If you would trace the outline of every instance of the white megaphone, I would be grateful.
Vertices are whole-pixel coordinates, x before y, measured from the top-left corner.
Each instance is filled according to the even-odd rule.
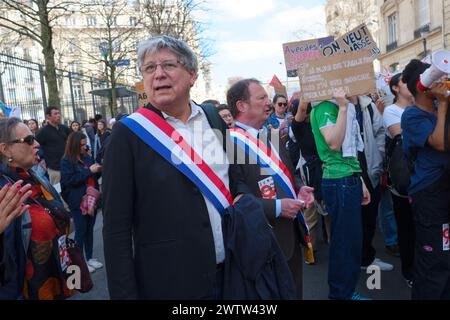
[[[438,50],[432,54],[431,66],[427,69],[421,75],[417,87],[419,90],[424,92],[430,89],[433,83],[441,79],[445,75],[450,74],[450,51],[446,50]],[[448,95],[450,96],[450,91],[448,91]]]

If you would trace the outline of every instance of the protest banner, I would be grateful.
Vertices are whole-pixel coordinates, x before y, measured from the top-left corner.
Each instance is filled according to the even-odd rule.
[[[293,42],[283,44],[283,49],[287,74],[288,77],[297,77],[297,65],[302,62],[321,57],[321,48],[333,41],[335,39],[331,36],[317,39],[312,39],[303,41]]]
[[[137,94],[138,102],[138,108],[143,107],[148,103],[149,103],[147,96],[145,92],[143,82],[137,82],[135,85],[135,90]]]
[[[341,53],[345,53],[364,49],[368,49],[371,53],[373,58],[375,58],[381,53],[371,35],[366,25],[362,24],[357,27],[336,40],[322,47],[321,52],[322,56],[330,56]]]
[[[343,88],[348,95],[358,95],[376,92],[375,83],[375,76],[373,68],[373,59],[370,51],[366,50],[361,50],[344,54],[340,54],[309,61],[299,65],[298,71],[299,75],[302,100],[310,102],[332,99],[334,88]]]

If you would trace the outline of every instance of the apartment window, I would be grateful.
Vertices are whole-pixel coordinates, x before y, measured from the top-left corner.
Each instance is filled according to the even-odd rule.
[[[74,83],[73,88],[74,99],[81,100],[83,96],[82,84],[75,84]]]
[[[24,48],[23,51],[23,56],[25,60],[31,60],[30,50],[28,48]]]
[[[96,18],[92,16],[88,16],[87,19],[87,25],[90,26],[96,26]]]
[[[79,62],[73,62],[71,63],[69,68],[72,73],[81,73],[80,69],[81,66]]]
[[[16,92],[15,88],[8,88],[8,91],[9,101],[11,101],[13,105],[17,104],[17,99]]]
[[[361,14],[365,12],[364,11],[362,1],[358,1],[357,4],[357,12]]]
[[[12,84],[15,84],[17,82],[16,77],[16,75],[14,67],[11,67],[11,66],[7,68],[8,72],[9,79]]]
[[[395,13],[389,16],[388,17],[388,45],[392,44],[396,42],[397,42],[397,16]]]
[[[112,52],[120,52],[121,50],[121,41],[117,39],[113,41],[112,46]]]
[[[27,97],[32,100],[34,100],[36,97],[35,90],[32,88],[27,88]]]
[[[117,26],[117,17],[109,17],[108,20],[108,26]]]
[[[73,53],[75,52],[77,48],[75,43],[76,41],[76,39],[74,38],[70,38],[72,39],[68,39],[68,49],[69,53]]]
[[[130,17],[130,26],[134,27],[135,25],[136,27],[137,21],[136,17]]]
[[[33,70],[31,69],[27,69],[27,74],[26,81],[30,83],[32,83],[34,80],[33,74]]]
[[[416,0],[417,20],[417,27],[421,27],[426,25],[430,23],[430,15],[429,0]]]
[[[76,25],[76,21],[74,17],[66,17],[65,20],[67,26],[74,26]]]

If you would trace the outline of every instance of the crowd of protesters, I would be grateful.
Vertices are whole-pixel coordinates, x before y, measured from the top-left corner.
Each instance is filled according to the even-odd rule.
[[[336,88],[330,101],[302,101],[277,94],[271,99],[257,79],[242,79],[228,88],[226,105],[211,99],[198,104],[190,99],[190,90],[197,78],[198,65],[194,53],[184,42],[168,36],[160,36],[143,41],[138,48],[138,62],[149,104],[132,115],[120,114],[108,123],[99,116],[81,124],[73,120],[69,127],[62,124],[59,108],[49,107],[46,112],[46,124],[40,128],[36,120],[30,119],[25,124],[15,118],[0,120],[1,189],[0,196],[0,299],[55,299],[68,297],[74,293],[68,289],[60,272],[58,242],[68,232],[71,217],[75,227],[75,241],[82,250],[89,273],[103,267],[93,253],[93,230],[98,208],[102,207],[104,219],[103,234],[108,287],[111,299],[301,299],[303,290],[302,263],[314,264],[319,241],[329,244],[328,279],[330,300],[367,300],[355,291],[362,270],[374,265],[382,271],[392,271],[393,265],[380,259],[373,245],[378,220],[385,241],[387,254],[401,257],[401,273],[412,292],[412,299],[450,299],[450,153],[446,123],[449,102],[445,76],[425,92],[416,89],[420,76],[430,65],[414,59],[389,81],[395,103],[388,105],[374,95],[349,95]],[[178,148],[201,162],[199,166],[185,163],[186,158],[177,154]],[[200,150],[210,150],[216,157],[208,157]],[[173,138],[173,133],[181,133],[183,139]],[[400,171],[407,182],[398,180]],[[199,152],[198,133],[202,138]]]

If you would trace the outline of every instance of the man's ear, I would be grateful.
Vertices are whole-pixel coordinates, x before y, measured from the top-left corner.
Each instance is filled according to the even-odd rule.
[[[195,83],[198,78],[198,74],[194,72],[191,72],[190,75],[191,75],[190,82],[190,86],[193,87]]]
[[[236,102],[236,106],[240,114],[241,113],[245,113],[247,111],[248,107],[248,106],[244,101],[240,100],[239,100]]]

